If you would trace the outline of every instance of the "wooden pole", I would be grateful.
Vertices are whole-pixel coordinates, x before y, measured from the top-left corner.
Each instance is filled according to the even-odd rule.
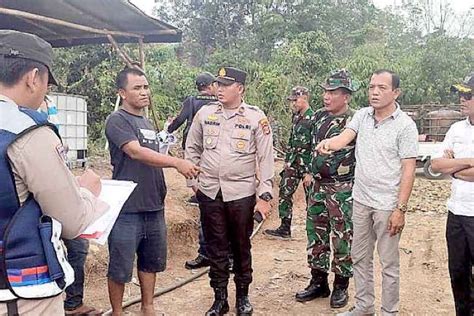
[[[156,129],[159,130],[159,121],[155,110],[153,106],[151,98],[150,99],[150,105],[149,107],[145,109],[145,114],[148,119],[149,115],[149,111],[147,110],[150,110],[152,118],[154,124]],[[138,41],[139,48],[139,52],[140,64],[142,69],[145,73],[145,55],[143,39],[139,38]]]
[[[3,14],[16,16],[33,20],[36,20],[52,24],[59,25],[92,33],[108,35],[124,36],[129,37],[142,38],[142,35],[132,33],[117,31],[103,30],[61,20],[54,18],[43,16],[22,11],[18,10],[4,8],[0,7],[0,13]],[[163,31],[157,31],[158,33]]]
[[[139,55],[140,65],[143,72],[145,71],[145,56],[143,44],[143,39],[138,39]],[[150,97],[150,106],[146,108],[145,109],[145,115],[148,119],[149,117],[149,109],[150,109],[152,113],[152,117],[155,125],[155,128],[158,129],[157,121],[156,121],[152,103]]]
[[[13,9],[11,9],[0,7],[0,14],[10,15],[24,18],[34,20],[40,21],[52,24],[59,25],[75,29],[97,34],[123,36],[128,37],[143,38],[143,35],[132,33],[120,31],[113,31],[105,29],[99,29],[87,26],[58,19],[35,14]],[[175,35],[179,33],[175,30],[158,30],[153,32],[153,35]]]
[[[133,62],[129,56],[120,48],[118,44],[113,37],[109,34],[108,33],[107,37],[109,41],[116,50],[120,57],[122,58],[129,68],[133,68]]]
[[[117,96],[116,101],[114,107],[114,112],[117,111],[120,104],[120,97],[117,93]],[[109,144],[106,138],[106,142],[105,145],[104,150],[108,150],[109,146]]]
[[[143,46],[143,36],[138,34],[118,31],[112,31],[104,29],[98,29],[91,27],[58,19],[35,14],[13,9],[11,9],[0,7],[0,14],[15,16],[22,19],[39,21],[51,24],[63,26],[92,33],[106,35],[109,41],[117,51],[120,57],[130,68],[135,67],[130,57],[123,51],[115,40],[112,35],[118,36],[133,37],[138,39],[140,60],[142,71],[145,67],[145,56]],[[161,30],[153,32],[153,34],[168,34],[172,35],[177,34],[177,30]],[[158,119],[152,105],[150,102],[150,107],[155,125],[158,130]],[[120,99],[118,95],[114,110],[117,110]],[[104,149],[108,149],[108,143],[107,142]],[[30,21],[33,25],[34,22]],[[38,27],[42,27],[39,24]],[[147,110],[146,115],[148,116]]]
[[[142,70],[146,69],[145,68],[145,59],[144,46],[143,39],[141,38],[138,39],[139,49],[139,54],[140,62]]]

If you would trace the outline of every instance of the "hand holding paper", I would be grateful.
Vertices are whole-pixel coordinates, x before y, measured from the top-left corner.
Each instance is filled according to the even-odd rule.
[[[103,215],[96,221],[87,227],[85,231],[79,236],[88,239],[103,245],[106,241],[116,221],[123,206],[135,188],[137,184],[130,181],[108,180],[101,180],[102,188],[98,199],[110,206],[106,213]]]

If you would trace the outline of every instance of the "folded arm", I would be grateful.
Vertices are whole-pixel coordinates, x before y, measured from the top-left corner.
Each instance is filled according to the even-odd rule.
[[[474,182],[474,167],[470,167],[454,173],[453,176],[457,179],[458,179],[469,182]]]
[[[436,172],[440,172],[444,174],[454,174],[462,170],[472,168],[474,167],[474,158],[449,158],[444,157],[440,158],[436,158],[431,161],[431,166],[432,170]]]

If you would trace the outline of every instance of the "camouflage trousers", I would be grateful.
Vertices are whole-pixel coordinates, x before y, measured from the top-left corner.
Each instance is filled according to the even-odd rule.
[[[318,269],[325,272],[329,272],[330,266],[330,256],[331,252],[330,243],[331,238],[333,250],[333,258],[331,266],[333,272],[345,277],[351,277],[353,274],[352,262],[350,253],[353,235],[352,214],[352,183],[342,183],[323,185],[319,186],[319,183],[313,183],[308,201],[306,226],[308,241],[307,247],[308,261],[310,268]]]
[[[300,182],[302,182],[305,175],[303,168],[297,168],[291,165],[285,167],[280,173],[281,179],[279,187],[279,218],[292,218],[293,200],[293,195],[296,191]],[[305,193],[306,201],[308,200],[310,189],[305,187]]]

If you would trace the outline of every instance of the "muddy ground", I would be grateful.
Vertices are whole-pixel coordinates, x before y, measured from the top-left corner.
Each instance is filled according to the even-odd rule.
[[[444,236],[445,232],[446,212],[445,202],[449,194],[449,180],[430,181],[418,174],[409,208],[406,227],[400,241],[401,269],[401,315],[454,315],[447,268],[447,254]],[[302,188],[295,195],[295,212],[292,230],[293,237],[291,241],[270,240],[260,233],[265,229],[276,227],[279,223],[277,212],[273,212],[253,241],[253,255],[254,281],[251,286],[250,294],[256,315],[331,315],[340,311],[329,308],[329,299],[320,299],[305,303],[299,303],[294,300],[294,294],[305,287],[309,281],[309,270],[306,264],[305,208]],[[166,208],[169,252],[167,271],[158,275],[156,286],[157,290],[167,287],[193,275],[197,272],[184,269],[184,261],[195,257],[197,248],[197,229],[198,209],[183,203],[189,196],[190,192],[185,186],[185,180],[173,170],[166,170],[168,193]],[[213,293],[209,286],[207,274],[181,288],[154,299],[157,311],[166,315],[203,315],[212,303]],[[108,300],[106,281],[107,257],[107,247],[91,245],[91,251],[87,263],[85,298],[87,303],[106,310],[110,308]],[[381,287],[380,266],[376,258],[375,274],[376,292],[376,307],[380,309],[380,291]],[[103,177],[110,177],[110,169],[102,160],[93,160],[92,165]],[[139,295],[139,287],[131,282],[126,286],[124,302]],[[231,315],[235,314],[233,310],[234,300],[234,289],[231,281],[230,292]],[[127,309],[128,314],[138,314],[139,304]],[[353,296],[355,287],[351,284],[349,293]],[[353,301],[351,296],[350,307]]]

